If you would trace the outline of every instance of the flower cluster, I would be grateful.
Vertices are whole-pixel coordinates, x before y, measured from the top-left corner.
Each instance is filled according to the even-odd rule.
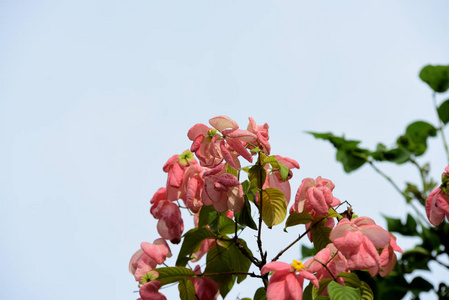
[[[442,184],[437,188],[431,192],[427,199],[426,204],[426,211],[429,222],[433,225],[438,226],[443,220],[445,216],[448,221],[449,219],[449,183],[448,185],[449,177],[449,166],[447,166],[444,173],[442,175]]]
[[[330,278],[345,286],[345,280],[338,274],[349,273],[353,270],[367,270],[372,276],[389,274],[396,262],[396,251],[403,252],[395,243],[395,237],[367,217],[354,217],[352,213],[336,213],[342,203],[332,194],[335,186],[331,180],[320,177],[304,179],[298,189],[286,223],[290,226],[305,224],[308,237],[318,251],[316,255],[304,263],[295,260],[292,264],[276,261],[290,246],[280,252],[271,262],[267,262],[267,253],[263,254],[260,228],[262,221],[270,228],[284,221],[291,196],[290,181],[293,175],[292,170],[299,169],[299,164],[294,159],[271,154],[268,125],[257,125],[251,117],[247,129],[240,129],[236,122],[225,116],[218,116],[209,120],[210,127],[204,124],[196,124],[186,134],[192,143],[190,149],[170,157],[162,168],[167,175],[166,185],[158,190],[151,199],[150,214],[158,220],[157,230],[161,238],[156,239],[153,244],[144,242],[131,259],[129,269],[139,283],[141,300],[167,298],[158,291],[165,284],[179,282],[180,298],[217,299],[219,292],[224,297],[236,279],[239,283],[248,275],[261,278],[266,286],[263,290],[268,299],[303,299],[304,278],[319,289],[321,279]],[[255,257],[238,233],[246,227],[257,230],[260,259]],[[167,241],[177,244],[183,241],[176,263],[176,267],[160,267],[171,254]],[[181,209],[187,209],[193,217],[195,227],[185,233]],[[440,216],[442,196],[436,198],[434,207],[429,208],[437,222]],[[188,261],[196,262],[207,254],[207,263],[203,273],[199,266],[186,267]],[[251,205],[258,210],[259,224],[254,223]],[[260,274],[248,273],[251,264],[259,268]],[[240,173],[245,171],[248,179],[240,182]],[[243,167],[240,160],[245,161],[252,165]]]

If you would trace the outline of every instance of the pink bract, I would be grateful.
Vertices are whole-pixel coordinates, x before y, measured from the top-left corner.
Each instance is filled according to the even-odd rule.
[[[224,172],[224,165],[220,165],[209,171],[204,173],[204,186],[202,196],[203,205],[213,205],[217,212],[224,212],[228,209],[235,212],[240,211],[244,203],[242,186],[234,175]]]
[[[293,267],[287,263],[275,261],[267,264],[261,269],[261,275],[265,274],[274,270],[274,274],[270,278],[267,290],[267,299],[270,300],[282,299],[301,300],[303,295],[303,289],[304,279],[309,279],[318,289],[319,285],[317,278],[311,273],[303,269],[303,270],[298,271]]]
[[[195,289],[196,295],[198,298],[198,300],[216,300],[219,294],[219,287],[218,283],[211,279],[207,277],[193,277],[191,279],[194,285]],[[197,265],[193,271],[197,274],[201,274],[201,270],[199,266]]]
[[[259,145],[263,153],[267,155],[269,155],[271,151],[271,146],[269,142],[268,143],[269,138],[269,134],[268,131],[269,127],[267,123],[263,125],[256,125],[256,123],[253,118],[249,117],[249,123],[247,129],[250,132],[256,135]]]
[[[361,217],[350,221],[346,218],[342,219],[332,231],[330,235],[330,239],[338,250],[347,258],[347,266],[349,270],[358,270],[367,269],[373,277],[381,271],[382,262],[377,249],[381,250],[388,246],[391,238],[390,233],[379,226],[371,219],[367,217]]]
[[[301,185],[298,190],[295,198],[295,202],[290,211],[291,212],[295,211],[299,213],[305,211],[313,215],[324,215],[328,214],[329,208],[340,204],[339,200],[333,196],[332,191],[335,186],[331,180],[325,179],[319,176],[314,180],[311,178],[307,178],[302,181]]]
[[[141,286],[139,292],[142,300],[167,300],[165,296],[163,294],[159,293],[159,290],[161,286],[161,282],[154,280],[149,282],[148,282]]]

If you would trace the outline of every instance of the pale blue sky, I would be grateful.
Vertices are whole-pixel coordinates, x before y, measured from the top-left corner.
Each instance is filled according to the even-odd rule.
[[[333,132],[364,140],[363,146],[372,147],[380,140],[391,144],[412,120],[420,119],[435,122],[429,88],[418,79],[417,73],[426,64],[449,64],[449,42],[447,38],[449,2],[445,1],[171,1],[4,1],[0,1],[0,141],[0,212],[1,268],[0,298],[12,300],[137,299],[137,286],[127,269],[129,259],[143,241],[151,242],[158,237],[149,209],[149,200],[166,179],[161,167],[170,156],[191,147],[186,135],[190,127],[217,115],[228,115],[245,128],[250,115],[259,123],[269,122],[273,153],[296,159],[302,168],[293,177],[292,188],[294,194],[303,178],[321,176],[332,179],[336,183],[335,197],[352,202],[357,214],[372,216],[380,225],[385,225],[380,213],[402,217],[404,207],[399,197],[386,182],[366,166],[349,177],[335,161],[332,147],[305,134],[307,130]],[[432,174],[437,179],[446,165],[440,140],[431,140],[431,153],[424,158],[433,164]],[[265,231],[270,257],[291,240],[294,235],[273,234]],[[396,180],[418,180],[415,170],[384,167]],[[252,296],[258,281],[236,288],[226,299]],[[169,299],[177,299],[177,287],[162,290]],[[286,255],[286,259],[299,258],[297,248]],[[423,273],[426,278],[442,276],[435,274]]]

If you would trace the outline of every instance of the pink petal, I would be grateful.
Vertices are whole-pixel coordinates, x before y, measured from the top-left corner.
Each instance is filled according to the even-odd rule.
[[[244,147],[242,143],[239,139],[227,138],[226,140],[227,142],[232,148],[235,151],[240,155],[246,159],[247,161],[252,162],[252,156],[250,152]]]
[[[269,272],[274,271],[288,271],[292,272],[295,270],[291,265],[284,262],[273,261],[275,262],[271,262],[262,267],[261,272],[262,275]]]
[[[189,130],[187,135],[189,139],[193,141],[199,136],[207,136],[210,129],[212,129],[203,124],[196,124]]]
[[[139,291],[140,295],[142,298],[142,300],[167,300],[165,296],[157,291],[161,288],[161,283],[158,281],[154,280],[147,283],[142,286],[141,287]]]

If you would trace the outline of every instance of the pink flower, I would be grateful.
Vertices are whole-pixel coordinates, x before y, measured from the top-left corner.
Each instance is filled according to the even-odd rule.
[[[195,164],[190,166],[185,170],[182,187],[182,190],[185,191],[185,197],[182,198],[185,204],[193,213],[197,213],[203,204],[202,201],[201,196],[204,184],[204,181],[202,177],[204,170],[197,164]]]
[[[314,273],[318,280],[325,278],[331,278],[336,277],[338,273],[345,272],[347,268],[347,261],[343,254],[338,251],[332,243],[330,243],[323,249],[316,254],[316,255],[305,262],[305,266],[309,272]],[[325,267],[321,264],[327,265],[327,270]],[[332,275],[328,272],[331,271]]]
[[[204,173],[204,186],[202,195],[203,205],[213,205],[217,212],[224,212],[228,209],[235,212],[240,211],[244,203],[242,186],[234,175],[224,172],[224,165],[220,165],[215,168]]]
[[[213,168],[218,165],[223,161],[223,157],[220,150],[220,146],[218,138],[220,137],[215,130],[203,124],[196,124],[189,130],[188,134],[188,138],[193,141],[191,148],[191,151],[194,152],[200,162],[201,166],[206,167]]]
[[[161,238],[154,240],[153,244],[146,242],[141,242],[141,247],[132,257],[129,264],[129,272],[135,276],[136,281],[140,281],[141,277],[153,269],[159,264],[161,264],[165,261],[167,257],[171,257],[172,255],[169,247],[165,240]]]
[[[445,216],[448,221],[449,219],[449,196],[448,192],[449,170],[449,166],[447,166],[444,173],[442,175],[442,184],[437,188],[431,192],[427,199],[426,204],[426,212],[429,222],[435,226],[438,226],[443,220]]]
[[[381,269],[379,273],[379,274],[383,277],[390,273],[393,269],[397,261],[397,257],[394,251],[399,251],[397,252],[403,253],[403,251],[396,243],[396,237],[390,233],[391,238],[390,239],[390,244],[382,250],[381,255],[380,253],[381,263]]]
[[[246,130],[240,130],[236,122],[226,116],[218,116],[209,120],[209,123],[215,128],[213,129],[203,124],[197,124],[190,129],[188,133],[189,139],[193,141],[191,149],[197,156],[202,166],[212,168],[216,167],[224,159],[229,165],[235,169],[240,170],[241,166],[238,157],[240,155],[250,162],[252,162],[252,155],[245,147],[246,143],[256,140],[256,135]],[[217,134],[217,129],[223,135]]]
[[[182,218],[180,210],[178,206],[174,203],[166,199],[166,188],[160,188],[155,194],[150,202],[153,204],[150,210],[151,214],[158,220],[157,229],[162,238],[169,240],[173,243],[177,244],[181,241],[181,237],[184,227]]]
[[[327,215],[329,208],[340,204],[340,202],[337,198],[333,197],[332,192],[335,186],[331,180],[325,179],[318,176],[315,181],[311,178],[307,178],[302,181],[301,185],[298,190],[295,198],[295,202],[290,211],[290,212],[294,211],[299,213],[305,211],[309,213],[313,216],[318,215]]]
[[[196,295],[198,298],[198,300],[216,300],[219,294],[219,287],[218,283],[211,279],[207,277],[193,277],[191,279],[194,285],[195,289]],[[201,274],[201,271],[200,266],[197,265],[193,271],[197,274]]]
[[[153,280],[148,282],[141,286],[139,292],[142,300],[167,300],[166,298],[163,294],[159,293],[159,290],[161,286],[161,282],[160,282],[156,280]]]
[[[291,265],[283,262],[279,262],[275,261],[267,264],[261,268],[261,273],[262,275],[274,270],[275,272],[270,278],[267,290],[267,299],[270,300],[283,299],[298,300],[302,300],[304,278],[310,280],[318,289],[319,285],[317,278],[311,273],[304,269],[304,265],[300,262],[294,261]]]
[[[247,129],[250,132],[256,135],[259,146],[263,153],[267,155],[269,155],[271,150],[271,146],[269,142],[268,143],[269,138],[269,134],[268,131],[269,127],[267,123],[263,125],[256,125],[256,124],[253,118],[249,117],[249,123]]]
[[[268,173],[266,179],[263,189],[271,187],[276,188],[282,191],[286,198],[286,203],[288,206],[291,196],[291,190],[289,181],[292,177],[291,169],[295,168],[299,169],[299,164],[295,160],[277,155],[275,156],[276,160],[283,165],[289,168],[289,175],[286,181],[283,180],[280,173],[280,170],[272,168]],[[265,167],[268,168],[268,163]]]
[[[185,170],[190,166],[198,164],[193,155],[191,151],[187,150],[180,155],[174,155],[167,161],[163,167],[164,172],[168,173],[167,182],[167,200],[173,201],[181,198],[185,198],[185,189],[183,189],[183,181]]]
[[[379,226],[371,219],[367,217],[361,217],[350,221],[346,218],[342,219],[332,231],[330,235],[330,239],[338,250],[347,258],[347,264],[348,270],[357,270],[368,269],[369,272],[373,277],[381,271],[382,261],[377,250],[382,250],[390,244],[391,234]]]

